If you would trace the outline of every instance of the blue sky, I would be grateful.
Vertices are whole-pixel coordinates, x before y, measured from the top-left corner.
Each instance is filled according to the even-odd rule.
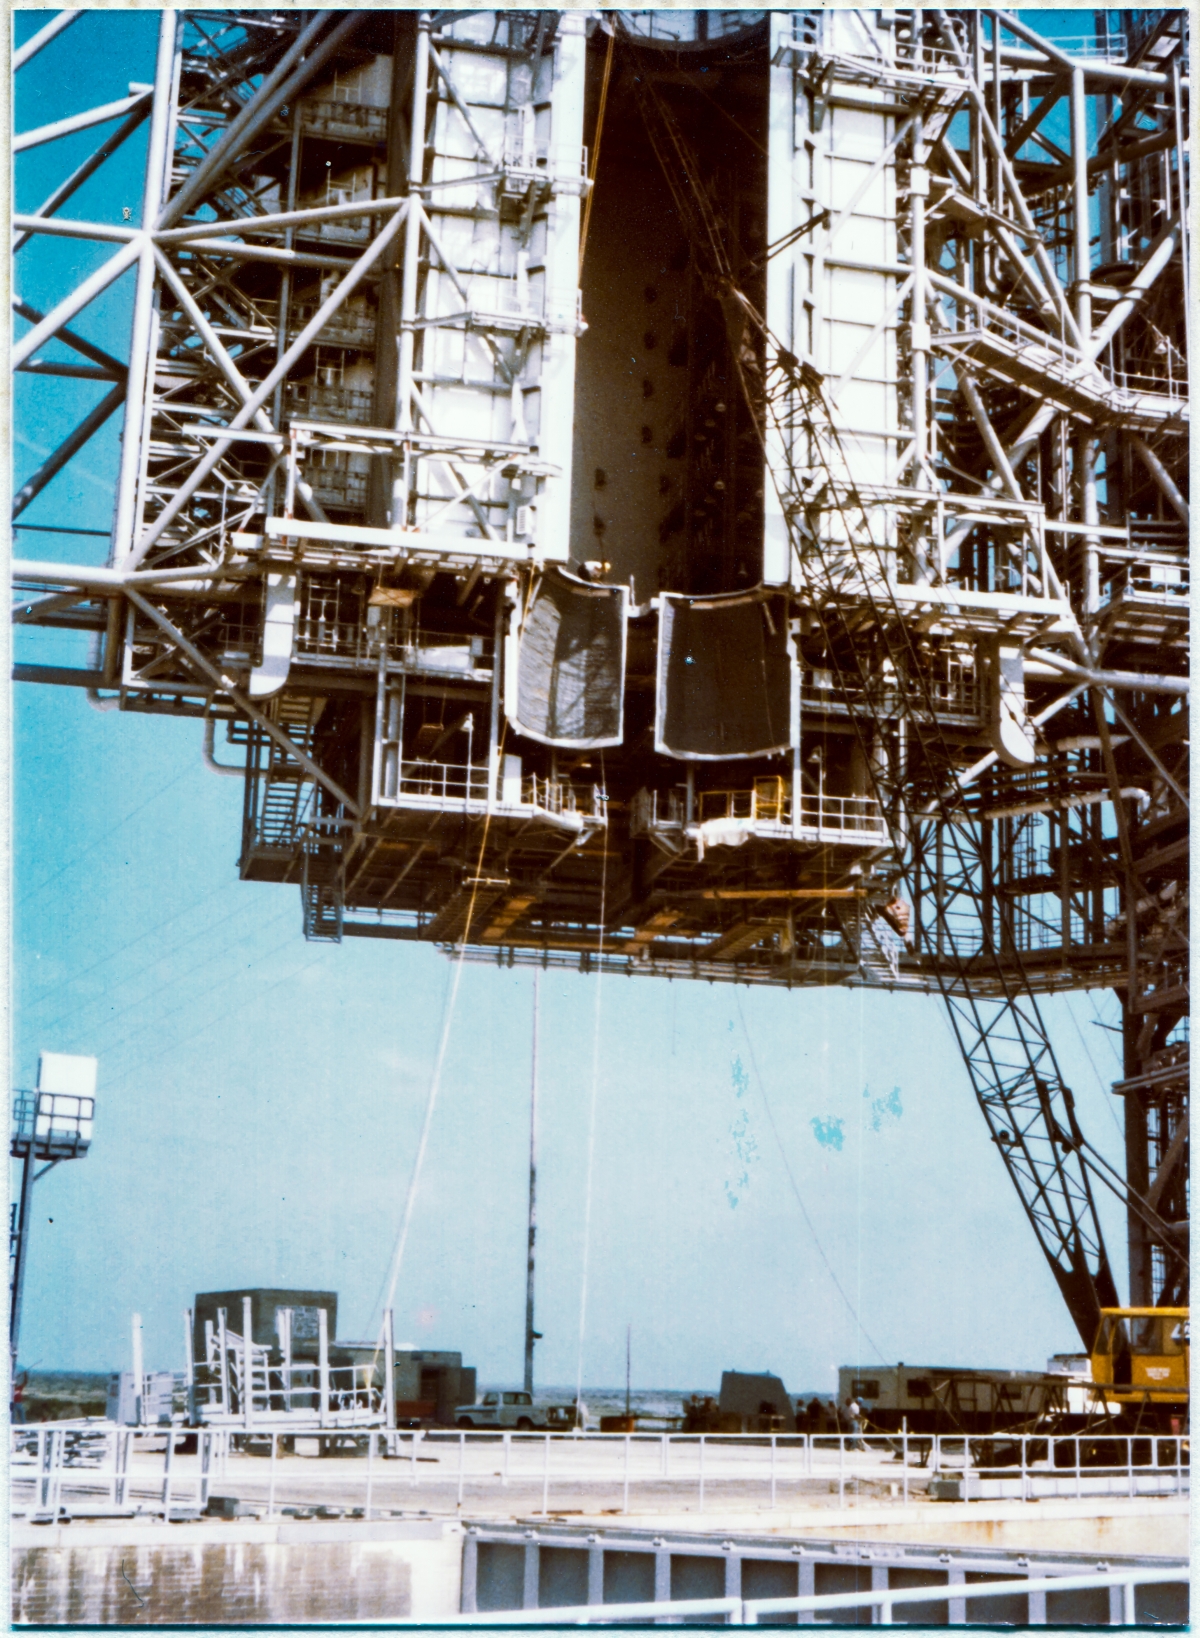
[[[97,1370],[129,1365],[129,1314],[144,1314],[147,1366],[182,1368],[182,1312],[197,1290],[261,1283],[338,1289],[342,1336],[360,1335],[376,1322],[451,984],[452,965],[434,951],[374,941],[305,945],[297,889],[236,881],[242,787],[202,767],[200,724],[94,711],[74,689],[14,689],[13,1085],[32,1086],[39,1049],[93,1053],[100,1059],[96,1139],[88,1159],[60,1167],[38,1184],[23,1333],[23,1364]],[[635,1384],[713,1390],[723,1368],[775,1370],[792,1388],[833,1387],[838,1364],[879,1359],[1033,1367],[1077,1344],[1073,1329],[979,1114],[939,1001],[853,991],[775,991],[551,973],[542,978],[542,1099],[538,1381],[563,1384],[576,1379],[593,1049],[599,1044],[584,1383],[621,1381],[626,1323],[632,1323]],[[462,1351],[490,1383],[520,1378],[532,974],[466,965],[457,999],[443,1081],[396,1301],[398,1339]],[[19,75],[18,130],[115,97],[152,74],[156,14],[118,11],[85,16]],[[1119,1165],[1119,1105],[1106,1088],[1120,1070],[1113,998],[1080,996],[1045,1008],[1086,1132]],[[26,513],[28,522],[107,529],[118,448],[116,419]],[[14,459],[19,481],[99,392],[74,383],[52,397],[19,397]],[[108,249],[57,241],[22,252],[17,289],[43,310]],[[139,200],[141,145],[134,141],[67,209],[114,219]],[[17,208],[35,205],[88,148],[88,134],[38,150],[17,166]],[[79,332],[120,355],[127,346],[129,284],[123,281],[78,319]],[[28,556],[99,557],[102,540],[23,534],[19,549]],[[1111,1255],[1124,1279],[1123,1220],[1110,1196],[1100,1200]],[[47,15],[17,13],[18,43]],[[83,663],[78,641],[64,638],[55,657]]]

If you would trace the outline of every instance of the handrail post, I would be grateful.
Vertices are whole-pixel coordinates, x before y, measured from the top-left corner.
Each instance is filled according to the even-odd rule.
[[[542,1514],[546,1515],[548,1511],[548,1500],[550,1457],[550,1446],[551,1434],[546,1430],[544,1438],[543,1485],[542,1508]]]
[[[502,1435],[503,1454],[502,1475],[502,1487],[507,1487],[509,1474],[510,1441],[512,1436],[506,1430]]]
[[[374,1429],[369,1429],[367,1435],[367,1456],[366,1489],[364,1509],[364,1518],[368,1523],[371,1519],[372,1505],[373,1470],[376,1437]]]
[[[271,1434],[268,1504],[267,1511],[268,1520],[275,1515],[275,1497],[278,1432],[273,1429]]]
[[[465,1442],[465,1430],[459,1429],[459,1455],[457,1501],[457,1505],[460,1510],[463,1504],[464,1486]]]
[[[903,1473],[902,1484],[903,1500],[906,1504],[908,1500],[908,1446],[907,1417],[905,1417],[904,1429],[902,1433],[902,1451]]]
[[[1077,1434],[1074,1438],[1076,1499],[1081,1499],[1082,1492],[1081,1487],[1081,1460],[1080,1441]]]
[[[248,1295],[242,1298],[242,1313],[243,1343],[242,1353],[243,1389],[243,1416],[244,1424],[247,1429],[253,1427],[253,1351],[252,1328],[252,1300]]]
[[[317,1311],[318,1333],[318,1375],[319,1391],[318,1424],[323,1429],[327,1424],[329,1393],[328,1316],[324,1306],[318,1305]]]
[[[1132,1626],[1137,1623],[1136,1602],[1136,1586],[1131,1576],[1122,1583],[1123,1625]]]
[[[776,1506],[776,1435],[772,1432],[770,1440],[770,1506],[773,1511]]]
[[[164,1467],[162,1501],[164,1522],[169,1522],[170,1514],[172,1471],[174,1451],[175,1433],[173,1423],[167,1428],[164,1461]]]
[[[624,1437],[624,1472],[622,1512],[628,1514],[630,1456],[631,1436],[627,1431]]]

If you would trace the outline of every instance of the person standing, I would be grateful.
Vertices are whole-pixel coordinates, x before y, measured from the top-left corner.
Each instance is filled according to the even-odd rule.
[[[857,1451],[866,1450],[862,1438],[862,1409],[857,1399],[851,1399],[847,1406],[847,1414],[851,1438],[848,1448]]]

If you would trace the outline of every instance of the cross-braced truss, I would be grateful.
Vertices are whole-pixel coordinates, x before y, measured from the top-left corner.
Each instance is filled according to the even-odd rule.
[[[419,938],[481,958],[780,984],[855,983],[941,993],[993,1137],[1085,1341],[1115,1294],[1093,1190],[1116,1188],[1128,1206],[1132,1301],[1176,1303],[1185,1291],[1187,1194],[1188,59],[1184,12],[1072,13],[1078,33],[1038,34],[1018,12],[920,10],[779,13],[165,13],[152,88],[15,137],[16,155],[92,125],[111,134],[14,232],[18,267],[55,233],[111,246],[107,259],[44,313],[17,299],[14,362],[31,391],[41,376],[95,381],[96,406],[16,490],[17,529],[32,527],[39,496],[120,406],[125,427],[107,567],[15,561],[18,622],[93,633],[93,662],[75,671],[22,664],[18,677],[85,685],[99,702],[202,719],[209,764],[221,722],[245,782],[241,874],[300,885],[306,936]],[[1114,988],[1124,1007],[1127,1168],[1117,1177],[1086,1141],[1038,1006],[1041,993]],[[135,136],[148,152],[141,221],[115,226],[67,219],[70,195]],[[118,278],[135,285],[128,359],[86,340],[87,305]],[[18,70],[80,14],[62,13],[14,55]]]

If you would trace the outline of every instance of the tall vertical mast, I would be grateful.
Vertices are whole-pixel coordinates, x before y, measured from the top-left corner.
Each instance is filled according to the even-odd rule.
[[[533,1019],[531,1071],[528,1231],[524,1369],[524,1389],[532,1395],[534,1346],[537,1336],[534,1325],[536,1214],[538,1060],[538,1041],[540,982],[540,969],[535,969],[533,985]]]

